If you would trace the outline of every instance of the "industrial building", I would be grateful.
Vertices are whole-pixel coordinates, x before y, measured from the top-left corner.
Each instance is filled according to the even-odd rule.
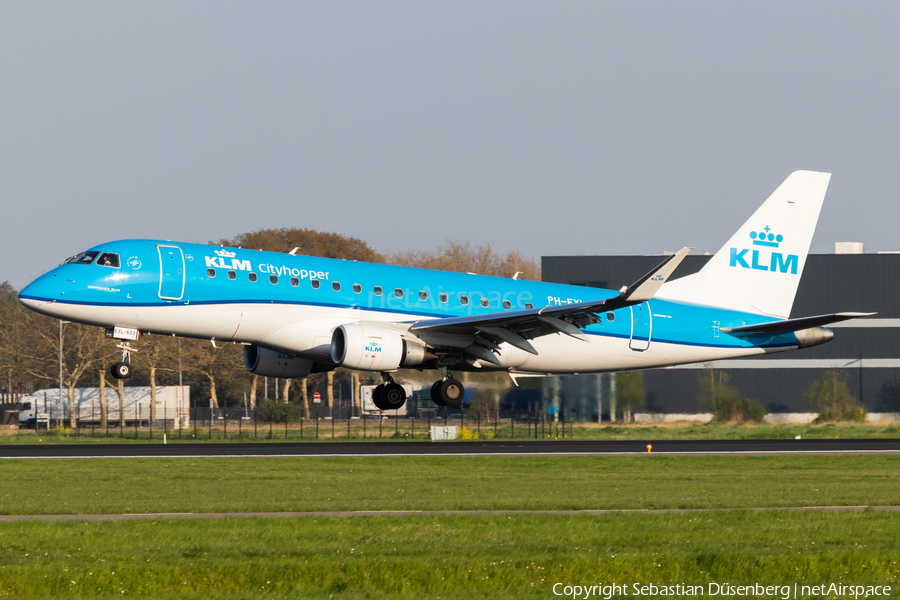
[[[644,375],[646,401],[641,411],[661,413],[703,413],[698,378],[704,368],[721,369],[729,375],[731,384],[743,395],[759,402],[770,412],[809,412],[815,410],[803,398],[812,382],[821,378],[828,369],[842,369],[846,373],[850,391],[871,412],[900,412],[900,253],[863,253],[861,243],[836,244],[836,254],[809,254],[791,314],[792,318],[848,311],[877,312],[875,316],[832,325],[835,335],[831,342],[812,348],[757,357],[646,371]],[[616,290],[635,281],[660,263],[664,256],[564,256],[542,257],[542,276],[544,281]],[[597,420],[597,403],[589,396],[603,395],[604,382],[593,375],[574,378],[563,378],[559,385],[562,410],[570,420]],[[672,278],[698,272],[711,257],[707,255],[688,255]]]

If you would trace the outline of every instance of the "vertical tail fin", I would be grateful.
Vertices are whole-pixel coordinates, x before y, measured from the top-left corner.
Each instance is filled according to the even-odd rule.
[[[699,273],[667,282],[658,293],[657,297],[766,315],[778,318],[788,318],[792,307],[831,174],[811,171],[798,171],[791,174],[753,215],[711,259]]]

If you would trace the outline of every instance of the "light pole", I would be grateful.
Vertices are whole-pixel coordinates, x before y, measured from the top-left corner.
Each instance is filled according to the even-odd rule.
[[[60,407],[62,407],[63,389],[63,324],[72,323],[69,321],[60,320],[59,323],[59,399]]]

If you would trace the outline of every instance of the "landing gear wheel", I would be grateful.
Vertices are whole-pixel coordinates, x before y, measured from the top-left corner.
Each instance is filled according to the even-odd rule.
[[[394,383],[385,384],[381,396],[381,401],[384,406],[383,410],[395,410],[400,408],[406,403],[406,393],[404,389],[401,385]]]
[[[385,385],[382,384],[375,387],[372,391],[372,400],[376,407],[380,410],[387,410],[383,402],[383,394]]]
[[[446,406],[446,404],[441,397],[440,392],[440,387],[443,382],[442,380],[438,380],[438,381],[434,383],[431,389],[431,398],[433,403],[440,407]]]
[[[110,368],[110,373],[113,378],[118,379],[126,379],[130,377],[131,373],[131,369],[130,365],[124,362],[118,362],[113,364]]]
[[[440,382],[438,389],[438,397],[444,402],[446,406],[458,406],[462,401],[465,394],[465,387],[457,380],[449,378]]]

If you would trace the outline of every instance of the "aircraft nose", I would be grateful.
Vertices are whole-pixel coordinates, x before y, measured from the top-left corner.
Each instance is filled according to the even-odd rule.
[[[42,276],[29,284],[19,292],[18,300],[25,306],[34,309],[53,300],[49,296],[49,290],[46,289],[43,280]]]
[[[37,280],[35,280],[20,291],[19,296],[19,301],[28,306],[31,299],[37,296],[40,292],[42,286],[39,285]]]
[[[43,314],[56,317],[58,310],[54,299],[49,297],[52,291],[45,286],[41,278],[39,278],[21,290],[18,297],[20,303],[31,310]]]

